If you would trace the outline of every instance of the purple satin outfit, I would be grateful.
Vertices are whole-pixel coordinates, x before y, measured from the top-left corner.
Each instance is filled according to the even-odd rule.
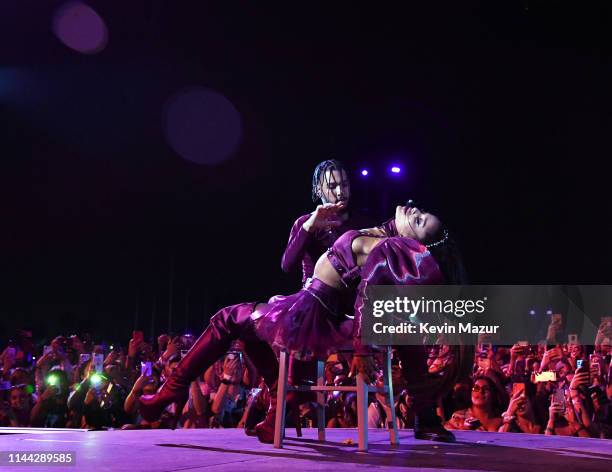
[[[368,256],[366,263],[361,268],[361,281],[358,288],[355,305],[354,330],[353,334],[354,342],[354,347],[357,353],[365,354],[369,351],[367,347],[361,345],[360,341],[362,312],[364,305],[365,292],[369,285],[421,285],[444,284],[443,276],[436,261],[425,246],[415,240],[398,236],[388,238],[374,248]]]
[[[341,348],[350,348],[352,343],[353,322],[345,314],[352,314],[355,290],[359,281],[359,269],[356,265],[351,249],[352,241],[363,234],[358,231],[352,230],[343,234],[328,251],[327,255],[332,265],[340,275],[344,288],[336,289],[315,278],[308,282],[303,289],[292,295],[271,297],[265,310],[258,310],[254,315],[257,336],[269,343],[275,349],[287,349],[298,359],[305,360],[326,358],[329,353]]]
[[[282,257],[281,266],[282,270],[287,273],[297,269],[301,263],[302,271],[302,286],[314,273],[314,267],[318,259],[327,249],[331,247],[340,236],[347,231],[357,229],[366,228],[372,226],[373,222],[365,216],[358,213],[354,213],[338,227],[327,230],[320,229],[309,232],[303,229],[303,225],[311,215],[310,213],[301,216],[294,223],[291,229],[289,239],[284,253]]]
[[[425,246],[414,240],[400,237],[390,237],[372,250],[361,270],[362,279],[359,285],[355,306],[353,343],[356,353],[365,354],[370,353],[370,348],[361,344],[360,340],[361,330],[361,320],[366,290],[369,285],[433,285],[445,283],[443,275],[436,261]],[[471,350],[466,346],[449,346],[450,361],[444,371],[435,375],[429,374],[427,365],[428,347],[423,345],[412,345],[410,346],[395,346],[402,365],[402,372],[407,384],[407,388],[413,399],[413,407],[416,413],[435,406],[437,397],[446,394],[472,363]],[[390,228],[390,232],[394,230],[394,226]]]

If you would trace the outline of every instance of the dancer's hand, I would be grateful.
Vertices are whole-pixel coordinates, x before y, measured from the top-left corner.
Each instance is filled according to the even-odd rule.
[[[337,227],[343,223],[338,218],[338,213],[346,208],[346,202],[334,203],[336,204],[328,203],[318,205],[309,218],[303,225],[303,229],[309,232],[318,229]]]
[[[366,383],[371,383],[376,377],[376,366],[374,360],[372,356],[353,356],[349,377],[355,376],[359,373],[364,374],[364,379]]]

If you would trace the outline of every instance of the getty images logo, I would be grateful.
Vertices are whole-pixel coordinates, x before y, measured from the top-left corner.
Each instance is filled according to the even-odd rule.
[[[412,299],[408,297],[397,297],[393,300],[373,300],[373,316],[379,318],[387,314],[406,314],[411,317],[415,317],[421,314],[452,314],[460,318],[467,314],[482,314],[485,310],[485,304],[487,297],[481,299],[471,300],[454,300],[426,299],[424,296],[419,299]]]

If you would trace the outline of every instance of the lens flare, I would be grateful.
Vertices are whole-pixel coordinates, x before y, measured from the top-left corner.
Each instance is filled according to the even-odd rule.
[[[103,20],[93,8],[81,2],[74,1],[66,4],[59,8],[53,20],[52,28],[55,34],[62,43],[68,47],[84,54],[96,54],[104,49],[108,41],[108,30]]]
[[[209,165],[215,165],[225,161],[233,156],[238,150],[242,136],[242,122],[240,114],[231,102],[223,95],[215,91],[201,87],[196,87],[181,92],[172,97],[167,103],[164,115],[164,129],[167,141],[177,154],[187,160],[198,164]]]

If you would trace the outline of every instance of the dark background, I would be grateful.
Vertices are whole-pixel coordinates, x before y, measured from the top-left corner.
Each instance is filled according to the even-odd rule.
[[[0,21],[0,113],[2,279],[0,283],[0,334],[6,339],[17,325],[33,327],[35,338],[88,330],[98,338],[127,340],[134,326],[158,333],[166,329],[171,306],[173,331],[199,330],[220,306],[296,291],[300,275],[284,275],[279,264],[292,221],[311,209],[310,180],[315,163],[333,156],[355,166],[353,191],[376,218],[391,216],[394,200],[412,197],[428,202],[448,223],[459,242],[473,283],[609,283],[611,220],[608,167],[612,96],[612,34],[610,10],[597,3],[525,1],[358,3],[350,2],[174,2],[169,0],[89,1],[109,27],[109,43],[100,54],[84,55],[65,47],[49,28],[59,1],[20,0],[3,5]],[[242,115],[243,137],[238,153],[222,164],[204,167],[181,159],[166,142],[162,130],[162,109],[170,96],[188,86],[204,86],[224,94]],[[401,160],[405,173],[392,181],[383,169]],[[357,172],[364,163],[371,169],[367,189]]]

